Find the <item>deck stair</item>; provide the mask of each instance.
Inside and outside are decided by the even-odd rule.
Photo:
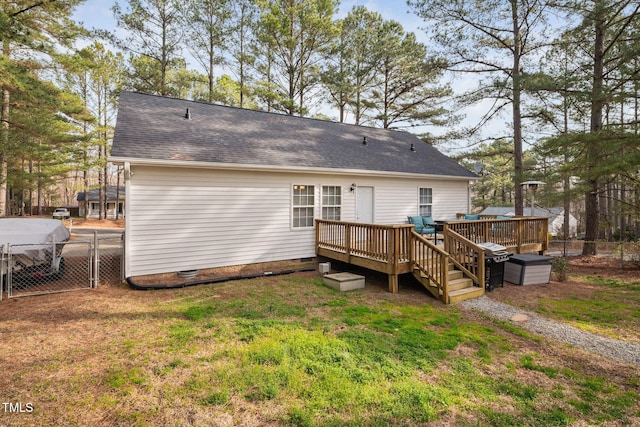
[[[455,303],[469,299],[476,298],[484,295],[484,289],[474,286],[473,280],[464,276],[462,271],[455,269],[454,265],[450,263],[448,267],[447,275],[448,281],[447,287],[448,291],[448,301],[442,301],[448,304]],[[443,290],[436,285],[428,276],[416,268],[413,273],[414,277],[431,293],[438,299],[443,300]]]

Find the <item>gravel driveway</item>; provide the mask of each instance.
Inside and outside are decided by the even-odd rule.
[[[511,305],[496,301],[486,296],[468,300],[458,303],[462,307],[474,310],[493,318],[516,323],[524,329],[558,341],[564,342],[609,358],[640,365],[640,344],[603,337],[557,321],[547,319],[535,313],[518,308]]]

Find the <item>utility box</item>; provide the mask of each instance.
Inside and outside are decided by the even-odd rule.
[[[334,289],[341,291],[346,291],[364,288],[365,286],[365,277],[351,273],[344,272],[340,273],[328,274],[323,277],[324,284]]]
[[[504,275],[504,280],[511,283],[519,285],[546,284],[550,282],[551,271],[552,267],[552,257],[533,254],[519,254],[511,256],[505,266]]]

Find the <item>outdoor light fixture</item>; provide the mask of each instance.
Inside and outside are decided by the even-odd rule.
[[[531,207],[530,216],[532,217],[534,216],[535,194],[537,190],[539,185],[544,185],[545,183],[541,181],[525,181],[527,182],[522,182],[521,185],[528,190],[531,190]]]
[[[357,187],[355,183],[352,183],[350,187],[350,191],[353,192],[355,191]]]

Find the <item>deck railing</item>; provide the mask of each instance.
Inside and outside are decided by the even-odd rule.
[[[449,232],[445,231],[444,236],[444,246],[447,250],[451,262],[468,277],[471,278],[476,286],[484,286],[485,269],[484,258],[484,250],[479,247],[476,243],[456,233]]]
[[[448,294],[448,286],[449,254],[424,237],[412,230],[413,245],[412,246],[411,258],[414,269],[417,269],[424,278],[428,279],[430,285],[437,288],[437,296],[442,298]]]
[[[518,253],[535,251],[542,252],[548,248],[548,218],[542,217],[520,217],[505,219],[485,219],[448,222],[444,225],[445,233],[450,230],[464,237],[470,241],[476,243],[492,242],[507,247],[510,251]],[[445,243],[445,249],[449,250]]]
[[[397,278],[398,274],[410,272],[410,253],[411,231],[414,226],[410,224],[393,225],[371,224],[316,219],[316,254],[387,273],[389,277],[389,284],[392,292],[397,292]]]

